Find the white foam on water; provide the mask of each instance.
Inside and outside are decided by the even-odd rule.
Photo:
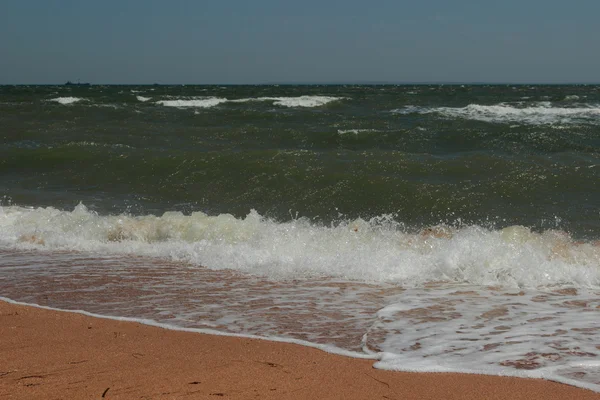
[[[220,104],[227,102],[228,100],[224,98],[210,97],[206,97],[202,98],[188,99],[166,100],[160,100],[155,103],[168,107],[187,108],[209,108],[214,107]]]
[[[161,100],[156,103],[166,106],[183,108],[186,107],[209,108],[225,103],[271,102],[275,105],[292,108],[310,108],[322,106],[334,101],[340,100],[343,98],[324,96],[309,96],[287,97],[259,97],[253,98],[231,99],[212,97],[188,98],[177,98],[169,95],[170,100]]]
[[[527,227],[513,226],[498,231],[470,225],[459,229],[442,225],[411,233],[389,216],[345,221],[325,227],[304,219],[278,223],[252,212],[244,218],[168,212],[160,216],[98,215],[80,204],[72,212],[50,208],[0,207],[0,289],[4,296],[33,303],[45,293],[60,308],[80,308],[94,316],[105,315],[169,328],[294,342],[341,354],[378,359],[377,368],[414,371],[447,371],[544,378],[600,391],[600,242],[577,242],[561,231],[532,232]]]
[[[368,133],[377,132],[381,132],[380,130],[374,129],[348,129],[342,130],[344,129],[338,129],[338,134],[347,134],[352,133],[357,135],[361,133]]]
[[[336,97],[322,96],[302,96],[298,97],[289,97],[271,98],[274,100],[274,104],[286,107],[319,107],[335,101],[340,100],[341,99]],[[268,100],[270,98],[263,98]]]
[[[122,107],[116,104],[93,104],[90,106],[101,108],[105,108],[118,109]]]
[[[600,331],[598,324],[600,291],[559,287],[542,290],[512,289],[443,283],[428,284],[421,288],[403,288],[390,285],[372,285],[330,280],[325,277],[309,280],[280,281],[262,280],[225,271],[217,272],[174,264],[163,264],[138,257],[120,259],[98,254],[66,252],[29,252],[2,254],[3,264],[0,268],[0,289],[5,297],[21,299],[23,303],[42,303],[55,309],[71,310],[88,315],[143,323],[169,329],[263,339],[302,344],[343,355],[379,360],[374,367],[401,371],[474,373],[551,379],[600,392],[600,364],[597,347]]]
[[[81,141],[77,142],[73,141],[65,144],[65,146],[72,147],[88,147],[86,146],[95,147],[120,148],[124,148],[133,149],[134,147],[125,144],[117,143],[99,143],[91,141]]]
[[[577,95],[567,95],[566,97],[565,95],[564,101],[573,101],[578,100],[581,98]]]
[[[512,104],[502,103],[495,105],[487,105],[471,104],[465,107],[456,108],[452,107],[434,107],[406,106],[400,109],[391,110],[395,114],[436,114],[448,118],[461,118],[496,123],[517,123],[535,125],[560,124],[577,124],[581,123],[600,124],[600,105],[590,105],[574,107],[562,107],[554,106],[549,102],[545,101],[526,106],[519,104]]]
[[[419,233],[404,232],[402,224],[385,215],[366,221],[361,219],[346,221],[334,226],[319,226],[304,218],[282,223],[265,218],[253,211],[241,220],[227,214],[212,217],[198,211],[188,216],[178,212],[168,212],[160,216],[100,216],[80,204],[71,212],[49,208],[28,208],[9,206],[0,208],[0,243],[15,247],[40,246],[47,249],[64,250],[99,251],[114,254],[132,254],[180,260],[215,269],[228,268],[269,277],[290,279],[311,276],[328,276],[367,282],[394,282],[406,285],[419,285],[431,281],[446,281],[484,285],[502,285],[508,287],[535,287],[560,284],[568,284],[578,287],[600,288],[600,246],[596,243],[576,243],[567,234],[557,231],[547,231],[540,234],[518,226],[495,231],[476,226],[462,228],[438,227]]]
[[[152,99],[150,97],[138,96],[140,95],[136,96],[137,100],[141,102],[146,102]]]
[[[68,105],[84,100],[83,98],[71,97],[57,97],[59,98],[55,98],[48,100],[51,101],[57,102],[64,105]]]
[[[366,350],[373,346],[384,355],[375,367],[394,370],[409,370],[423,372],[442,372],[449,371],[542,378],[560,381],[600,392],[600,350],[597,346],[600,335],[598,291],[559,289],[543,291],[525,290],[504,290],[500,288],[460,287],[440,286],[424,290],[410,289],[399,295],[377,313],[377,319],[364,338]],[[375,335],[373,342],[368,338]]]
[[[232,100],[230,101],[236,103],[255,102],[272,101],[274,105],[277,105],[287,107],[319,107],[335,101],[341,100],[344,98],[327,96],[315,96],[303,95],[305,96],[291,97],[267,97],[247,98]]]

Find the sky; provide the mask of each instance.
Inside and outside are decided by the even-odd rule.
[[[600,0],[506,0],[500,1],[478,0],[343,0],[170,0],[0,0],[0,84],[26,84],[63,83],[67,80],[109,84],[179,83],[192,84],[327,83],[499,82],[506,83],[599,83],[600,77]]]

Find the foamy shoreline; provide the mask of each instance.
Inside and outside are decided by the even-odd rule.
[[[0,377],[0,394],[6,399],[36,399],[55,397],[125,399],[141,397],[168,398],[187,396],[191,398],[211,398],[215,397],[283,399],[326,398],[362,399],[366,398],[461,399],[538,399],[600,399],[600,394],[543,380],[456,374],[424,374],[391,372],[372,369],[372,360],[360,360],[334,355],[299,345],[167,330],[136,323],[95,318],[84,315],[0,302],[0,334],[2,338],[3,359]]]

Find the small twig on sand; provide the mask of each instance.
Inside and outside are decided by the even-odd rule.
[[[276,363],[275,363],[263,361],[256,361],[254,362],[259,363],[267,365],[271,367],[282,367],[284,366]]]
[[[42,375],[29,375],[31,376],[26,376],[18,378],[17,380],[19,381],[25,379],[34,378],[38,378],[42,379],[46,376]]]
[[[386,385],[389,389],[390,385],[386,382],[385,382],[373,377],[370,375],[365,373],[365,375],[366,375],[372,379],[380,383]]]

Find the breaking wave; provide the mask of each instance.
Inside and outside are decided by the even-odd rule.
[[[332,226],[321,226],[303,218],[285,222],[277,222],[252,212],[242,219],[226,214],[211,216],[198,212],[188,215],[177,212],[167,212],[161,216],[99,215],[80,204],[71,212],[51,208],[27,208],[11,206],[0,207],[0,245],[11,247],[35,246],[53,250],[98,251],[114,254],[130,254],[172,259],[216,269],[228,268],[274,278],[294,278],[326,276],[369,282],[394,282],[411,286],[433,281],[445,281],[483,285],[535,288],[541,286],[569,284],[578,287],[600,287],[600,242],[575,242],[565,232],[550,230],[538,234],[523,226],[514,226],[499,230],[490,230],[477,226],[461,227],[438,226],[419,232],[410,232],[388,215],[366,221],[361,219],[344,221]]]
[[[47,305],[86,311],[106,316],[135,318],[177,329],[211,329],[228,334],[251,335],[282,341],[294,341],[351,356],[377,359],[376,368],[407,371],[480,373],[549,379],[599,391],[597,349],[600,276],[600,242],[576,242],[561,230],[536,233],[521,225],[493,231],[475,225],[458,228],[441,225],[410,233],[387,215],[367,221],[359,219],[323,227],[303,218],[281,224],[252,212],[242,219],[225,214],[214,216],[168,212],[160,216],[98,215],[80,204],[73,211],[9,206],[0,208],[0,251],[5,261],[0,287],[4,297],[31,303],[41,300]]]
[[[380,130],[374,129],[338,129],[337,133],[342,135],[349,134],[353,134],[357,135],[361,133],[366,133],[381,132]]]
[[[461,118],[496,123],[517,123],[534,125],[557,124],[600,124],[600,105],[581,105],[570,107],[558,107],[549,102],[539,102],[528,106],[500,103],[496,105],[487,105],[471,104],[463,108],[406,106],[400,109],[392,110],[393,113],[402,114],[436,114],[448,118]]]
[[[210,98],[192,99],[164,100],[156,101],[157,104],[169,107],[188,108],[186,107],[201,108],[210,108],[226,102],[229,100],[222,98],[208,97]]]
[[[322,106],[334,101],[341,100],[342,98],[326,96],[300,96],[298,97],[263,97],[243,99],[236,100],[232,100],[232,102],[239,102],[262,101],[273,101],[273,104],[286,107],[317,107]]]
[[[172,107],[187,108],[185,107],[204,108],[210,108],[225,103],[236,103],[259,102],[271,101],[274,105],[293,108],[296,107],[302,107],[309,108],[322,106],[334,101],[340,100],[343,98],[326,96],[299,96],[297,97],[264,97],[235,99],[231,99],[212,97],[207,97],[167,100],[163,100],[157,101],[157,104]]]
[[[48,100],[51,101],[57,102],[64,105],[68,105],[84,100],[83,98],[71,97],[57,97],[59,98],[55,98]]]

